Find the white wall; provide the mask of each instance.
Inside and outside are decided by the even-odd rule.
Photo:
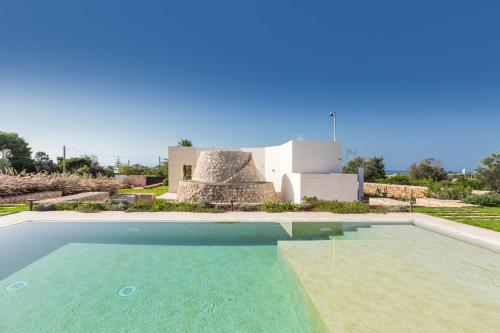
[[[289,173],[282,176],[280,198],[282,200],[286,200],[297,203],[301,202],[302,197],[301,194],[301,174],[297,173]]]
[[[266,172],[265,166],[266,164],[265,152],[265,148],[261,147],[257,148],[241,148],[240,150],[245,152],[249,152],[253,154],[252,155],[255,165],[257,169],[261,174],[263,178],[265,178]]]
[[[341,169],[341,152],[342,146],[341,142],[323,141],[295,141],[291,140],[279,146],[259,148],[224,149],[218,148],[169,147],[169,192],[177,192],[178,183],[182,178],[182,165],[196,165],[199,155],[203,151],[226,150],[239,150],[252,153],[257,170],[262,173],[266,181],[272,182],[278,195],[284,200],[288,200],[299,203],[304,196],[315,196],[322,199],[333,199],[345,201],[357,200],[357,176],[337,174]]]
[[[341,168],[341,152],[342,146],[341,142],[325,141],[291,141],[293,148],[292,155],[293,159],[292,166],[292,170],[285,172],[304,173],[333,173],[340,172]]]
[[[276,192],[280,192],[282,175],[281,170],[281,165],[280,152],[281,146],[275,146],[271,147],[265,147],[265,177],[266,181],[273,182]]]
[[[325,200],[352,201],[357,200],[357,192],[358,186],[357,179],[357,175],[347,174],[315,174],[291,173],[283,176],[282,191],[281,196],[282,200],[289,200],[296,203],[300,203],[303,197],[316,197]]]

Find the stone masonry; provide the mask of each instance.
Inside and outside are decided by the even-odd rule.
[[[364,183],[364,194],[372,196],[379,196],[400,199],[425,198],[428,188],[424,186],[397,185],[390,184],[371,183]]]
[[[258,203],[275,199],[276,197],[273,184],[269,182],[265,182],[263,178],[256,169],[251,153],[238,151],[205,151],[200,154],[194,174],[191,181],[180,181],[177,196],[177,200],[182,201],[188,201],[231,202],[229,201]]]
[[[25,203],[29,200],[43,200],[45,199],[61,197],[62,195],[62,191],[46,191],[42,192],[39,192],[19,195],[13,196],[0,197],[0,204],[16,204]]]

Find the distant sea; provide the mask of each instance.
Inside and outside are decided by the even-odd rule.
[[[406,174],[407,172],[407,170],[386,170],[386,174]]]

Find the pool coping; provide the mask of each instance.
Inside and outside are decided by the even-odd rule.
[[[16,225],[21,223],[42,221],[49,222],[105,222],[109,221],[134,222],[208,222],[276,222],[280,223],[293,222],[341,222],[345,223],[374,222],[398,223],[405,222],[410,222],[419,227],[499,253],[500,253],[500,232],[468,225],[420,213],[358,214],[336,214],[325,212],[288,212],[282,213],[248,212],[204,213],[174,212],[139,212],[131,213],[111,211],[92,213],[83,213],[71,211],[57,211],[41,212],[27,211],[0,217],[0,229]]]

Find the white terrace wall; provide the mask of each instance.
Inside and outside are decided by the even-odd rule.
[[[283,177],[281,196],[282,200],[288,200],[296,203],[300,203],[304,197],[316,197],[324,200],[353,201],[357,200],[358,192],[358,182],[357,175],[353,174],[316,174],[290,173]]]

